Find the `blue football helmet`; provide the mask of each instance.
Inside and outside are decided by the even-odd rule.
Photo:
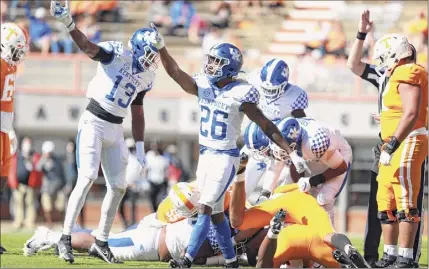
[[[302,139],[303,130],[296,118],[288,117],[276,123],[276,127],[277,126],[282,136],[291,147],[291,148],[296,149],[299,151]],[[287,161],[289,158],[287,152],[282,149],[275,144],[271,142],[271,147],[272,153],[275,158],[279,160]]]
[[[250,156],[259,161],[262,161],[269,157],[270,143],[269,139],[263,132],[257,124],[252,121],[245,129],[244,137],[245,145],[249,150]]]
[[[264,64],[260,72],[261,85],[260,86],[265,98],[270,99],[275,99],[282,95],[285,91],[288,83],[289,77],[289,68],[286,62],[282,60],[278,59],[273,59]]]
[[[151,33],[155,32],[155,30],[148,28],[141,28],[136,31],[132,36],[129,41],[128,46],[132,50],[133,56],[133,73],[141,72],[146,71],[153,71],[157,70],[159,58],[158,49],[149,42],[148,37]]]
[[[215,83],[222,79],[230,77],[236,77],[241,70],[243,63],[243,57],[241,51],[235,46],[231,44],[227,43],[221,43],[213,46],[207,54],[205,55],[203,71],[207,76],[210,82]]]

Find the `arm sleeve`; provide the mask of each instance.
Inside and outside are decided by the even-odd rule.
[[[375,69],[375,66],[368,64],[366,64],[363,74],[362,73],[361,78],[369,82],[373,85],[378,89],[379,85],[379,80],[380,76],[378,74]]]
[[[147,91],[143,91],[139,93],[138,93],[135,99],[133,100],[132,105],[143,105],[143,100],[145,95]]]
[[[308,96],[306,92],[302,92],[296,99],[291,106],[292,111],[295,110],[300,109],[304,109],[308,108]]]

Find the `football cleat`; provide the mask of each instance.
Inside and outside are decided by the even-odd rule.
[[[187,257],[183,257],[177,260],[171,259],[169,262],[170,267],[173,268],[190,268],[192,264],[192,263]]]
[[[349,246],[348,255],[349,258],[357,268],[370,268],[369,264],[366,261],[363,257],[357,250],[354,246]]]
[[[402,256],[398,256],[394,264],[393,263],[393,267],[398,268],[419,268],[418,262],[417,264],[412,258],[406,258]]]
[[[74,262],[74,258],[72,249],[71,240],[71,236],[67,236],[63,235],[59,242],[57,244],[59,258],[63,259],[71,264]]]
[[[397,258],[397,256],[386,254],[388,253],[384,253],[381,259],[380,260],[375,262],[374,267],[377,268],[382,268],[391,267],[395,262]]]
[[[0,254],[4,254],[2,253],[6,252],[6,249],[0,245]]]
[[[96,242],[92,244],[88,252],[90,256],[97,257],[101,259],[110,264],[122,264],[123,262],[115,258],[109,247],[107,242],[103,242],[98,240],[96,240]]]
[[[353,262],[341,251],[337,249],[335,250],[332,252],[334,258],[339,264],[340,262],[341,268],[356,268],[353,264]]]
[[[239,265],[239,261],[237,260],[233,261],[235,262],[227,263],[225,264],[224,268],[237,268],[241,267]]]
[[[34,235],[24,244],[23,253],[26,256],[30,256],[34,255],[40,250],[46,250],[54,246],[55,245],[47,240],[47,236],[50,230],[47,228],[42,226],[37,228]]]

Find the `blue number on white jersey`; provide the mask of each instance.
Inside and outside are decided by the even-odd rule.
[[[143,91],[148,91],[152,88],[155,77],[155,72],[143,72],[135,74],[132,70],[133,62],[132,52],[124,47],[121,42],[111,41],[98,43],[98,45],[109,53],[113,53],[114,57],[110,63],[98,63],[97,72],[89,84],[87,93],[87,97],[95,99],[103,109],[116,116],[123,117],[127,116],[127,109],[139,93]]]
[[[198,75],[194,77],[198,87],[198,93],[201,117],[200,128],[200,144],[216,150],[227,150],[237,148],[236,141],[240,133],[240,126],[243,118],[243,114],[240,109],[243,103],[257,103],[259,99],[259,94],[255,88],[248,84],[241,81],[233,82],[221,89],[214,88],[204,75]]]

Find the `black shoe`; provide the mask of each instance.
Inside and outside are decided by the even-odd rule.
[[[345,253],[337,249],[335,250],[334,250],[332,254],[335,260],[339,263],[340,263],[342,269],[343,268],[355,268],[354,264],[353,263],[348,256],[345,255]]]
[[[368,263],[371,268],[377,268],[376,265],[377,260],[373,259],[366,259]]]
[[[71,236],[63,235],[60,240],[57,244],[59,258],[61,258],[68,262],[72,264],[74,262],[74,258],[72,250],[71,240]]]
[[[398,268],[419,268],[418,262],[417,264],[412,258],[406,258],[402,256],[398,256],[395,263],[394,262],[393,267]]]
[[[123,262],[119,260],[116,259],[110,249],[107,242],[100,241],[96,239],[96,242],[92,244],[92,245],[88,252],[89,256],[92,256],[97,257],[103,260],[108,263],[113,264],[111,263],[118,264],[122,264]]]
[[[4,253],[5,251],[6,253],[6,249],[0,245],[0,255]]]
[[[238,268],[240,267],[239,264],[238,260],[233,261],[235,262],[227,263],[225,264],[224,268]]]
[[[173,268],[190,268],[192,264],[192,263],[187,257],[183,257],[177,260],[171,259],[169,262],[170,267]]]
[[[379,261],[375,262],[374,268],[383,268],[390,267],[394,264],[397,259],[397,256],[386,254],[388,253],[384,253],[382,257]]]
[[[363,257],[357,250],[355,247],[351,246],[350,246],[347,255],[354,265],[358,268],[371,268],[364,258]]]

